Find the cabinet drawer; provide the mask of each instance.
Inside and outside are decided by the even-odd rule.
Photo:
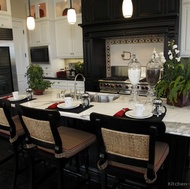
[[[7,16],[0,16],[0,27],[3,28],[12,28],[12,21],[11,17]]]
[[[84,82],[82,81],[68,81],[68,89],[74,89],[74,88],[76,84],[76,89],[79,90],[84,90]]]
[[[64,89],[67,89],[67,81],[55,80],[51,80],[52,83],[53,81],[52,88]]]

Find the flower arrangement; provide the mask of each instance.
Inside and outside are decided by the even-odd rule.
[[[172,104],[176,103],[179,96],[180,95],[181,95],[187,99],[189,95],[188,96],[190,89],[190,57],[189,59],[181,58],[179,55],[180,52],[177,45],[174,40],[168,42],[169,51],[168,52],[168,60],[163,63],[163,75],[160,81],[157,85],[156,88],[157,93],[158,97],[164,96],[168,96],[167,97]]]

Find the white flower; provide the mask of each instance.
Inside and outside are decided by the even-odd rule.
[[[173,59],[173,55],[171,53],[169,56],[170,61],[171,60]]]
[[[181,58],[182,57],[176,57],[177,62],[180,62]]]
[[[172,55],[172,53],[170,49],[168,52],[168,55]]]
[[[180,51],[176,49],[175,48],[175,52],[177,55]]]
[[[159,58],[161,63],[165,63],[166,61],[165,56],[164,58],[164,53],[162,52],[159,53]]]
[[[173,46],[173,49],[177,49],[178,47],[175,43]]]

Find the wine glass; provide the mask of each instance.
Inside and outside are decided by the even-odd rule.
[[[146,67],[146,79],[148,83],[149,87],[148,94],[147,92],[148,102],[151,103],[152,103],[152,100],[157,97],[157,96],[156,92],[155,87],[160,77],[161,64],[160,63],[156,57],[156,53],[153,53],[153,55],[151,59],[148,63]]]
[[[131,101],[135,104],[137,101],[137,85],[139,82],[141,74],[141,66],[137,59],[136,60],[136,56],[137,55],[133,54],[128,66],[128,76],[130,81],[133,86],[132,87],[132,91],[131,93],[132,97]]]

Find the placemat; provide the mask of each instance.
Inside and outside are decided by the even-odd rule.
[[[164,105],[165,111],[165,112],[158,116],[160,117],[155,116],[157,115],[154,115],[148,118],[142,119],[137,119],[140,120],[144,120],[152,122],[157,122],[162,121],[165,115],[166,115],[167,109]],[[133,118],[126,116],[125,114],[121,117],[133,120],[137,118]]]
[[[137,119],[140,120],[144,120],[152,122],[155,122],[162,121],[165,115],[165,113],[163,113],[158,117],[155,115],[152,116],[148,118],[142,119]],[[125,115],[125,114],[121,117],[126,118],[132,120],[136,119],[137,118],[132,118]]]
[[[29,100],[26,98],[25,99],[16,101],[17,100],[13,101],[10,101],[12,105],[13,104],[18,104],[30,101],[35,100],[38,98],[33,98]]]
[[[92,105],[91,105],[88,107],[82,108],[84,107],[80,104],[81,105],[77,107],[72,109],[64,109],[64,110],[60,108],[57,108],[58,111],[68,112],[75,113],[80,113],[94,106]]]

